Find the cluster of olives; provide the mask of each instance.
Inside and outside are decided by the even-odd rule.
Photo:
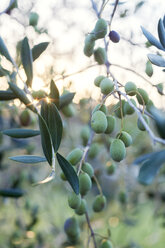
[[[95,133],[104,133],[109,134],[113,132],[116,124],[116,120],[114,116],[107,114],[107,107],[103,104],[98,104],[94,109],[92,113],[91,122],[91,127]],[[132,138],[129,133],[125,132],[126,131],[122,131],[117,134],[115,139],[112,140],[110,147],[110,153],[111,157],[114,161],[119,162],[125,158],[126,154],[126,147],[129,147],[132,143]],[[147,111],[153,104],[151,100],[150,101],[146,91],[141,88],[137,88],[133,82],[127,82],[125,86],[125,91],[127,95],[132,96],[136,96],[137,101],[141,105],[146,105]],[[109,93],[113,92],[114,88],[114,83],[110,79],[101,75],[96,77],[94,81],[95,86],[100,87],[101,91],[104,95],[108,95]],[[114,113],[116,117],[121,118],[126,115],[130,115],[135,112],[134,108],[125,100],[121,100],[115,105]],[[141,131],[145,131],[145,127],[138,117],[137,126]],[[148,116],[143,114],[143,118],[148,124],[149,122]],[[131,103],[136,107],[136,102],[134,99],[130,99]]]
[[[96,23],[94,30],[89,34],[86,36],[85,41],[84,50],[84,54],[89,57],[93,54],[96,62],[101,65],[101,64],[105,64],[106,60],[107,60],[106,51],[104,48],[100,47],[94,49],[96,40],[104,38],[107,33],[107,23],[104,19],[100,18]]]
[[[85,197],[92,187],[92,180],[91,180],[94,175],[94,171],[92,166],[89,162],[85,162],[83,163],[82,164],[81,171],[79,177],[79,181],[80,193],[81,194],[77,195],[73,192],[71,192],[68,196],[68,204],[70,208],[74,209],[76,215],[84,215],[87,211],[87,203]],[[74,217],[67,219],[64,226],[64,229],[71,243],[72,243],[78,240],[79,236],[79,232],[77,226],[75,217]],[[75,167],[80,161],[82,159],[83,153],[82,149],[78,148],[74,148],[67,156],[66,159]],[[106,204],[106,198],[103,194],[99,194],[94,199],[92,207],[94,212],[99,212],[103,210]],[[73,229],[74,229],[76,225],[76,230],[74,233]],[[64,175],[62,175],[62,178],[64,178]]]

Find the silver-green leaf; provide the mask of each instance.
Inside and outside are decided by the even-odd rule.
[[[27,37],[25,37],[22,42],[21,51],[21,60],[27,77],[27,86],[31,87],[32,83],[33,75],[33,67],[32,62],[33,64],[32,52],[29,46],[28,40]]]
[[[40,131],[39,130],[25,129],[17,128],[13,128],[15,129],[8,129],[3,131],[2,133],[13,138],[26,138],[33,137],[39,135],[40,135]]]
[[[47,161],[45,157],[36,156],[32,155],[21,155],[19,156],[9,157],[9,159],[13,160],[13,161],[27,164],[31,164],[45,162]]]

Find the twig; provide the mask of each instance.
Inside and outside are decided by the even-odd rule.
[[[119,0],[116,0],[115,3],[112,14],[111,15],[110,21],[109,24],[109,28],[111,26],[114,15],[116,11],[116,10]]]
[[[137,107],[132,103],[126,94],[120,91],[119,91],[121,95],[125,97],[127,100],[127,101],[132,108],[134,109],[137,114],[140,121],[141,121],[145,128],[152,140],[154,144],[157,142],[158,142],[165,145],[165,140],[158,137],[154,135],[153,131],[150,128],[144,119],[141,113]]]
[[[63,75],[56,79],[53,80],[56,82],[63,79],[76,75],[85,71],[86,71],[86,70],[98,65],[99,64],[93,64],[88,66],[84,68],[83,68],[76,72],[74,72],[70,74]]]
[[[97,242],[96,244],[95,234],[92,228],[89,217],[87,210],[85,214],[85,215],[87,223],[91,233],[91,236],[93,240],[94,248],[97,248]]]

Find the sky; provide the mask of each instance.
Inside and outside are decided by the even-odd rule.
[[[93,57],[88,58],[83,54],[83,50],[85,35],[91,32],[94,27],[97,20],[95,13],[92,9],[90,0],[81,0],[77,1],[73,0],[38,0],[32,1],[22,0],[18,1],[19,9],[15,9],[10,16],[5,14],[0,16],[0,25],[1,35],[13,57],[16,55],[15,50],[16,45],[19,40],[23,39],[25,35],[29,38],[31,47],[34,45],[44,41],[49,41],[50,44],[47,50],[34,64],[34,72],[33,89],[36,90],[49,84],[50,80],[50,68],[53,72],[52,76],[54,80],[60,78],[61,73],[71,74],[89,66],[95,63]],[[129,0],[118,7],[112,25],[112,29],[117,31],[123,39],[117,44],[110,43],[108,55],[111,63],[120,65],[131,68],[145,76],[145,65],[147,61],[147,54],[151,52],[156,52],[157,50],[153,48],[147,49],[143,45],[146,40],[142,33],[140,26],[143,26],[157,37],[157,23],[159,18],[163,17],[165,10],[165,0],[146,0],[144,4],[138,11],[134,12],[136,4],[141,1],[133,0]],[[75,101],[78,102],[80,98],[89,95],[96,99],[100,98],[100,90],[93,86],[94,78],[101,74],[105,75],[106,71],[104,66],[97,66],[86,70],[82,73],[56,82],[61,92],[64,87],[70,87],[70,91],[77,91]],[[128,81],[134,81],[140,87],[147,89],[152,98],[156,98],[156,104],[161,106],[163,102],[161,97],[158,102],[158,95],[153,87],[149,87],[146,82],[134,74],[119,68],[113,66],[112,70],[114,74],[123,85]],[[39,16],[38,28],[44,28],[48,30],[48,34],[43,34],[39,35],[35,32],[34,28],[28,25],[30,11],[38,12]],[[164,74],[159,67],[154,66],[154,74],[151,79],[146,76],[153,84],[159,83],[164,80]],[[111,4],[114,0],[110,0],[105,9],[102,16],[105,20],[109,20],[113,7]],[[0,11],[3,11],[10,1],[7,0],[1,0]],[[128,16],[124,18],[119,17],[126,9]],[[99,40],[96,46],[104,46],[103,41]],[[140,45],[133,46],[126,39]],[[0,81],[0,88],[4,88],[4,83]],[[22,77],[26,78],[22,69],[21,71]],[[9,68],[11,66],[4,61],[5,65]],[[97,1],[98,6],[102,1]]]

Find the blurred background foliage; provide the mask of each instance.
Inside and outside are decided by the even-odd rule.
[[[72,148],[83,145],[81,134],[82,128],[89,122],[91,111],[101,98],[99,90],[93,87],[93,82],[95,77],[100,74],[105,74],[105,68],[96,66],[92,59],[89,61],[83,54],[84,37],[94,25],[96,19],[91,7],[90,1],[35,1],[18,1],[15,9],[5,11],[10,1],[2,1],[0,20],[1,34],[11,53],[19,65],[19,48],[20,42],[26,34],[32,46],[42,42],[49,41],[50,43],[46,51],[34,64],[34,74],[33,91],[41,89],[47,91],[52,77],[56,82],[61,93],[65,91],[76,92],[71,108],[71,113],[69,117],[63,112],[64,133],[60,152],[66,156]],[[109,228],[115,248],[162,248],[165,242],[164,230],[165,226],[165,212],[164,208],[165,200],[165,171],[163,167],[151,186],[144,186],[138,183],[137,178],[139,167],[132,164],[135,158],[143,154],[151,152],[161,148],[159,144],[153,145],[147,133],[139,131],[137,127],[137,115],[133,115],[124,117],[124,129],[133,137],[133,144],[127,151],[127,158],[118,165],[114,173],[110,175],[107,168],[111,163],[108,150],[109,145],[120,129],[121,122],[119,118],[115,130],[109,138],[102,135],[95,135],[93,151],[89,153],[88,160],[95,170],[96,175],[108,200],[106,210],[101,214],[92,213],[92,198],[98,191],[94,181],[92,191],[86,196],[92,225],[97,233],[107,237],[107,228]],[[33,183],[41,180],[49,173],[49,169],[44,163],[32,166],[28,166],[11,162],[7,157],[24,154],[42,154],[40,137],[36,137],[25,140],[14,139],[0,134],[0,188],[8,188],[17,189],[24,197],[16,198],[0,197],[0,248],[40,248],[71,247],[67,243],[63,228],[65,220],[75,213],[68,207],[67,196],[71,190],[69,184],[60,178],[60,168],[56,165],[56,178],[50,183],[36,187],[32,187]],[[154,47],[149,47],[140,29],[140,24],[155,34],[157,20],[164,14],[165,2],[151,1],[125,1],[118,9],[113,26],[121,35],[121,43],[117,45],[112,44],[110,51],[111,62],[120,65],[131,68],[138,72],[154,85],[164,81],[164,72],[159,68],[153,66],[153,75],[149,75],[145,72],[146,68],[148,50],[156,52]],[[0,102],[0,130],[16,127],[25,127],[38,129],[36,116],[21,105],[15,100],[15,104]],[[163,109],[164,97],[157,89],[149,84],[135,73],[114,66],[113,72],[120,82],[124,84],[128,81],[134,81],[137,85],[145,88],[156,106]],[[88,234],[86,221],[84,217],[78,217],[82,230],[81,243],[75,247],[86,247]],[[108,21],[112,8],[113,1],[109,1],[103,17]],[[2,57],[1,64],[6,70],[12,70],[11,65]],[[1,77],[0,86],[3,90],[7,88],[6,77]],[[31,13],[37,13],[38,19],[37,23],[30,21]],[[109,112],[113,109],[116,100],[111,99],[108,103]],[[150,125],[156,134],[155,124],[151,120]],[[23,70],[20,75],[25,78]],[[150,20],[152,15],[152,27]],[[81,73],[74,73],[83,70]],[[102,238],[98,236],[98,241]]]

